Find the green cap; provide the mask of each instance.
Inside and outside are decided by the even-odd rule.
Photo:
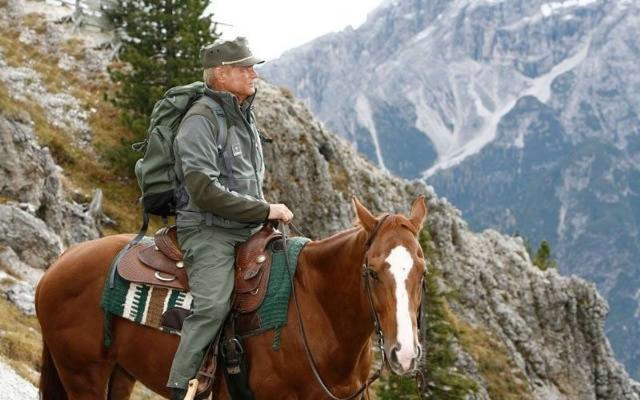
[[[263,60],[252,55],[251,51],[249,50],[247,40],[242,37],[238,37],[238,39],[216,42],[201,49],[200,56],[203,68],[209,68],[226,65],[239,66],[250,66],[263,63]]]

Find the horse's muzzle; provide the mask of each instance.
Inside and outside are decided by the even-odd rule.
[[[412,351],[402,351],[402,347],[399,343],[390,348],[388,355],[388,360],[390,368],[395,374],[402,375],[408,374],[412,372],[417,368],[419,361],[422,356],[422,348],[420,344],[416,345]]]

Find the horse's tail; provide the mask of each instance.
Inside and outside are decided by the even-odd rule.
[[[40,399],[43,400],[67,400],[67,396],[47,345],[43,342],[43,347],[41,363],[41,372],[39,385]]]

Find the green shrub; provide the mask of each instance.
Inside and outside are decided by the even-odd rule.
[[[543,271],[545,271],[550,268],[557,268],[557,264],[555,260],[551,256],[551,249],[549,243],[545,240],[543,240],[540,245],[535,255],[532,260],[533,264]]]

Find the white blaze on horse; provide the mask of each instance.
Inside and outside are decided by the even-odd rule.
[[[355,198],[354,203],[358,226],[306,245],[300,254],[294,284],[298,305],[292,298],[288,311],[288,322],[281,332],[281,346],[279,352],[272,349],[274,331],[245,339],[244,344],[250,367],[250,385],[257,399],[325,399],[332,396],[347,397],[357,393],[366,396],[372,365],[372,334],[379,330],[382,334],[384,352],[391,370],[398,374],[408,374],[417,368],[421,352],[418,333],[418,322],[425,268],[424,257],[418,239],[427,211],[422,195],[413,203],[409,217],[398,214],[375,217]],[[44,344],[40,388],[43,399],[128,399],[136,380],[158,393],[168,397],[166,383],[172,359],[178,344],[178,337],[120,318],[113,319],[113,341],[110,347],[104,347],[103,336],[104,313],[100,306],[100,299],[112,259],[131,239],[131,235],[115,235],[77,245],[69,249],[47,271],[38,285],[36,296],[37,315],[41,325]],[[227,399],[229,395],[219,370],[214,392],[214,399]]]

